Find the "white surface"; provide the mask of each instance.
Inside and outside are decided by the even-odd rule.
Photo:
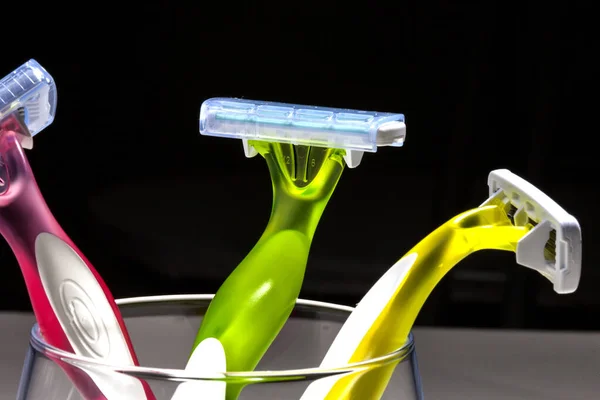
[[[102,288],[82,258],[63,240],[49,233],[40,233],[35,240],[35,255],[42,284],[60,324],[76,354],[119,365],[133,366],[134,364],[125,338],[112,308]],[[97,373],[90,370],[88,374],[103,394],[110,399],[126,396],[133,399],[145,399],[146,395],[140,381],[128,376],[120,375],[118,380],[112,378],[107,380],[102,373]]]
[[[225,351],[220,341],[214,338],[208,338],[199,343],[193,352],[185,368],[188,371],[195,371],[199,373],[215,373],[226,371],[226,356]],[[203,399],[210,400],[224,400],[226,396],[226,383],[217,381],[212,382],[202,381],[182,382],[176,390],[171,400],[192,400],[198,397],[198,393],[202,393]]]
[[[515,332],[506,331],[421,328],[414,331],[426,400],[454,400],[475,399],[498,400],[587,400],[597,398],[600,391],[600,333],[544,333],[523,331]],[[0,314],[0,400],[14,400],[29,338],[29,332],[34,320],[33,314],[5,313]]]

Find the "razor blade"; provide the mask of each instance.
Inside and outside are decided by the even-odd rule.
[[[499,199],[505,203],[510,203],[510,216],[516,226],[524,226],[531,223],[534,227],[517,243],[516,254],[517,263],[537,271],[551,281],[556,292],[563,294],[574,292],[578,288],[581,272],[582,248],[582,238],[580,226],[576,218],[568,213],[552,199],[540,190],[525,180],[505,169],[491,171],[488,178],[489,193],[490,197],[483,205],[487,205]]]
[[[31,150],[33,143],[31,138],[53,122],[56,110],[57,94],[56,87],[53,79],[47,71],[36,61],[31,59],[5,77],[0,80],[0,121],[3,121],[15,113],[22,126],[26,128],[24,132],[18,132],[23,136],[21,146]]]
[[[229,98],[212,98],[203,102],[200,112],[200,131],[202,135],[242,139],[245,155],[251,158],[258,153],[247,141],[255,140],[342,149],[346,150],[345,160],[350,169],[358,166],[365,152],[377,152],[377,147],[384,146],[400,147],[404,144],[406,133],[404,114],[385,113],[300,105]]]

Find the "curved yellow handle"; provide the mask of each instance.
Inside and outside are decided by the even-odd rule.
[[[401,347],[405,342],[420,310],[430,294],[446,273],[464,258],[476,251],[487,249],[515,251],[517,242],[533,227],[529,226],[521,227],[514,226],[506,213],[504,203],[481,207],[465,212],[450,220],[430,234],[405,255],[402,259],[413,258],[412,264],[405,270],[404,276],[387,303],[355,348],[351,356],[347,361],[351,363],[362,361],[385,355]],[[325,399],[329,400],[354,399],[380,399],[396,365],[391,365],[361,374],[343,377],[334,384]]]

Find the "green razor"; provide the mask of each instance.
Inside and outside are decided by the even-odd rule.
[[[200,119],[200,134],[205,135],[241,139],[246,157],[253,157],[259,154],[267,161],[273,187],[273,200],[271,216],[265,231],[254,247],[219,288],[202,321],[192,352],[206,339],[216,339],[224,349],[227,371],[249,371],[254,369],[289,317],[301,289],[310,248],[318,223],[346,165],[351,168],[358,166],[364,152],[376,152],[378,146],[403,146],[406,131],[403,114],[382,113],[225,98],[214,98],[205,101],[201,106]],[[242,387],[227,387],[227,399],[236,399]]]

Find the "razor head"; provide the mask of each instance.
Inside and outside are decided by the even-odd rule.
[[[392,146],[399,147],[403,145],[407,133],[403,114],[373,112],[270,102],[231,98],[212,98],[203,102],[200,112],[200,133],[203,135],[242,139],[246,156],[251,158],[257,154],[247,140],[255,140],[288,143],[296,145],[302,145],[346,149],[345,161],[352,168],[358,166],[364,152],[376,152],[378,146]]]
[[[56,87],[53,79],[47,71],[36,61],[31,59],[8,75],[0,80],[0,124],[14,114],[28,132],[19,132],[22,136],[22,146],[29,149],[33,146],[32,137],[38,133],[53,122],[55,116],[57,96]]]
[[[577,289],[580,280],[582,253],[582,238],[580,226],[576,218],[568,213],[552,199],[540,190],[525,180],[505,169],[493,170],[489,175],[488,180],[490,199],[500,197],[510,202],[511,216],[516,226],[524,226],[529,223],[535,226],[517,244],[516,256],[518,264],[534,269],[550,280],[555,291],[562,294],[571,293]]]

